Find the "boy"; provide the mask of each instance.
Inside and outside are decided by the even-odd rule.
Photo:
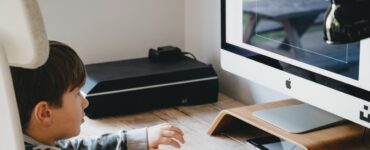
[[[63,140],[78,135],[80,131],[80,126],[83,121],[84,114],[83,110],[88,106],[88,101],[80,94],[80,88],[84,85],[85,79],[85,69],[81,60],[71,47],[59,42],[50,41],[50,53],[47,62],[41,67],[34,69],[27,69],[11,67],[12,76],[21,120],[22,131],[24,132],[25,150],[41,150],[52,149],[75,150],[79,149],[88,150],[121,150],[132,149],[136,150],[143,149],[158,149],[159,144],[165,144],[180,148],[180,143],[184,143],[183,132],[178,128],[169,124],[163,124],[147,128],[128,131],[124,131],[114,134],[105,134],[95,138],[89,138],[70,140]]]

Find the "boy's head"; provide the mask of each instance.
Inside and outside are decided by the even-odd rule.
[[[16,96],[23,132],[27,132],[34,123],[40,123],[41,126],[46,125],[51,127],[51,123],[58,123],[63,115],[58,113],[64,113],[65,117],[73,117],[77,114],[77,119],[83,117],[83,109],[87,107],[88,104],[85,98],[82,97],[79,90],[83,85],[85,81],[85,69],[83,63],[74,50],[68,46],[62,43],[54,41],[49,42],[50,46],[49,58],[45,64],[35,69],[27,69],[15,67],[11,67],[11,70]],[[71,105],[78,105],[69,99],[75,99],[74,101],[79,101],[81,107]],[[66,125],[73,120],[64,120]],[[74,114],[67,114],[69,113],[76,113]],[[78,133],[79,131],[79,125],[78,127]]]

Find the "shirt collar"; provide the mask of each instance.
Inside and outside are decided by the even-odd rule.
[[[32,147],[35,149],[46,150],[60,150],[60,148],[52,146],[45,145],[37,141],[31,137],[27,135],[23,134],[24,142],[34,146],[36,147]]]
[[[23,134],[24,142],[34,145],[43,145],[32,138],[27,135]]]

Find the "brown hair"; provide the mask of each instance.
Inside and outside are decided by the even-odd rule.
[[[83,85],[85,81],[86,72],[82,61],[73,49],[65,44],[55,41],[50,41],[49,44],[50,48],[49,57],[45,64],[35,69],[27,69],[16,67],[11,67],[11,70],[16,97],[23,131],[27,128],[29,123],[31,114],[36,104],[42,101],[46,101],[50,105],[58,108],[62,106],[62,96],[68,90],[72,90]]]

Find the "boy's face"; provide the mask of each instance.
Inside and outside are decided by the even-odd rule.
[[[87,100],[80,92],[80,88],[76,88],[71,91],[69,90],[63,94],[62,101],[62,107],[58,108],[56,108],[53,112],[53,122],[55,129],[59,132],[58,135],[59,138],[68,138],[79,135],[80,130],[80,126],[83,122],[84,112],[84,110],[88,105],[89,104]]]

